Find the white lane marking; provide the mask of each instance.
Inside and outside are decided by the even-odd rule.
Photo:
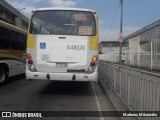
[[[93,84],[94,83],[91,83],[92,85],[93,90],[96,103],[98,111],[99,111],[100,116],[103,116],[101,111],[102,111],[98,98],[96,92],[95,88]],[[104,117],[100,117],[100,120],[104,120]]]

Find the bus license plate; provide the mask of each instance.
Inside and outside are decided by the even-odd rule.
[[[56,63],[56,67],[68,67],[68,64],[66,63]]]

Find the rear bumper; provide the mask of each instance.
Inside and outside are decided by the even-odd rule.
[[[77,73],[52,73],[36,72],[31,72],[30,70],[26,69],[26,79],[30,79],[41,80],[51,80],[66,81],[92,81],[97,82],[98,78],[98,72],[96,71],[91,74]]]

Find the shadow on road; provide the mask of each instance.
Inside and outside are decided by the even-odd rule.
[[[16,81],[20,80],[25,78],[25,74],[21,74],[19,75],[18,75],[8,78],[7,84],[9,84]]]
[[[62,95],[73,95],[84,96],[93,95],[91,83],[89,82],[70,82],[66,81],[68,82],[62,81],[55,81],[57,82],[52,82],[45,87],[41,92],[40,94],[50,94],[59,95],[57,94]]]

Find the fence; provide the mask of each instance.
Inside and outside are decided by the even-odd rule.
[[[107,85],[110,89],[111,90],[115,91],[116,93],[120,98],[128,107],[131,111],[160,111],[160,74],[153,73],[135,69],[127,67],[128,66],[123,66],[116,64],[100,61],[99,64],[99,80],[100,80],[104,83],[102,84],[107,84]],[[139,117],[140,120],[159,120],[160,118],[156,117]]]
[[[139,45],[140,46],[129,47],[122,50],[122,53],[124,53],[126,59],[125,64],[139,67],[147,68],[156,70],[160,70],[160,42],[154,41],[155,42],[151,42],[153,41],[149,42]],[[101,60],[113,62],[119,62],[119,52],[117,51],[113,51],[111,52],[110,52],[100,55],[99,58]]]

